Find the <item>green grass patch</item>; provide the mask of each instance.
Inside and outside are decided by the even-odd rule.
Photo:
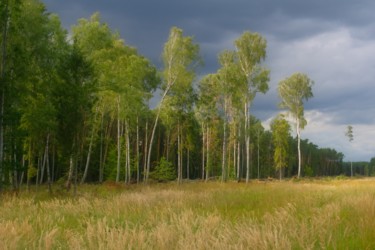
[[[317,180],[285,181],[240,183],[200,182],[178,184],[176,183],[130,186],[112,183],[79,186],[75,196],[62,190],[55,190],[51,196],[44,187],[29,192],[23,191],[17,196],[5,195],[1,196],[0,215],[0,249],[7,249],[145,249],[345,249],[375,249],[375,179],[340,180],[334,179]]]

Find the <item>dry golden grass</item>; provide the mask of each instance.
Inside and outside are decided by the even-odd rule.
[[[192,183],[179,186],[174,184],[133,187],[123,187],[108,191],[106,186],[80,186],[77,198],[62,196],[50,198],[43,192],[35,193],[21,193],[20,197],[2,197],[0,208],[0,249],[375,249],[375,179],[363,179],[361,180],[344,180],[258,183],[254,182],[248,185],[235,183]]]

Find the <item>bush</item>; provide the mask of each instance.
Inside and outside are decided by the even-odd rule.
[[[163,156],[160,160],[158,165],[156,166],[155,170],[150,173],[150,178],[162,182],[175,180],[177,175],[176,176],[176,171],[171,162],[168,162]]]

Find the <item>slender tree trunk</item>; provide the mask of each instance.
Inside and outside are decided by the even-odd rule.
[[[206,181],[208,181],[209,177],[210,161],[210,129],[207,125],[207,133],[206,137],[207,136],[206,143],[207,151],[206,149],[207,158],[206,156],[207,161],[206,168]]]
[[[191,150],[187,149],[187,173],[186,171],[187,175],[187,180],[191,179],[190,178],[190,164],[189,160],[190,156],[190,151]]]
[[[121,152],[121,130],[120,125],[121,127],[120,116],[120,97],[118,97],[117,102],[117,167],[116,182],[117,184],[120,180],[120,170]]]
[[[74,188],[73,192],[75,198],[77,194],[77,190],[78,176],[78,170],[77,165],[78,167],[78,162],[77,162],[78,160],[76,156],[76,163],[73,165],[75,165],[74,170]]]
[[[47,137],[46,141],[45,156],[46,161],[47,177],[48,189],[50,194],[52,194],[51,177],[50,173],[49,158],[49,148],[50,134],[48,134]]]
[[[27,191],[30,191],[30,181],[31,177],[29,175],[29,170],[31,169],[33,161],[32,152],[32,143],[30,140],[29,144],[28,155],[28,165],[26,177],[27,183]]]
[[[137,176],[137,184],[139,184],[140,180],[140,164],[139,157],[140,159],[139,146],[139,116],[137,116],[136,133],[136,160]]]
[[[159,126],[158,130],[158,134],[157,145],[157,152],[156,150],[157,155],[156,158],[158,163],[160,160],[160,156],[161,140],[161,130]]]
[[[205,127],[203,122],[202,124],[202,180],[204,180],[205,174]]]
[[[71,186],[71,184],[74,172],[74,164],[73,153],[71,153],[69,160],[69,169],[67,181],[65,185],[65,186],[68,192],[70,190]]]
[[[144,161],[143,178],[143,182],[146,183],[147,179],[147,168],[148,146],[148,120],[146,120],[145,134],[144,145]]]
[[[226,165],[225,167],[226,161],[226,140],[227,142],[226,135],[226,113],[225,115],[223,125],[223,138],[222,155],[222,182],[225,182],[226,180]]]
[[[101,116],[100,133],[100,151],[99,168],[99,182],[102,183],[103,181],[103,148],[103,132],[104,116],[104,112],[102,112]]]
[[[166,145],[166,160],[169,161],[169,147],[170,135],[170,131],[167,132]]]
[[[297,117],[296,126],[297,136],[298,152],[298,178],[302,177],[301,176],[301,157],[300,140],[300,129],[299,120]]]
[[[180,165],[179,163],[180,169],[180,180],[182,183],[183,177],[183,142],[182,129],[180,126]]]
[[[240,138],[241,140],[241,128],[239,124],[238,129],[238,133],[237,150],[237,181],[239,182],[241,177],[240,175],[241,155]]]
[[[43,158],[41,170],[40,180],[38,181],[40,181],[39,183],[41,186],[42,182],[43,184],[44,176],[46,161],[46,156],[44,152],[43,157]]]
[[[126,147],[126,176],[125,181],[126,183],[130,183],[131,179],[131,173],[130,156],[130,144],[129,129],[129,125],[127,121],[125,121],[125,129]]]
[[[248,104],[246,100],[245,105],[245,127],[246,153],[246,183],[250,182],[249,181],[250,171],[250,130],[250,119],[249,117]]]
[[[147,183],[148,181],[150,169],[150,164],[152,151],[152,147],[155,133],[159,118],[162,106],[163,103],[165,98],[169,91],[169,90],[173,84],[173,82],[169,84],[168,83],[166,90],[165,90],[161,99],[155,120],[155,122],[152,131],[149,145],[147,161],[147,165],[145,182]]]
[[[260,150],[259,145],[260,143],[259,144],[260,137],[259,139],[260,135],[259,131],[258,131],[257,146],[257,159],[258,175],[258,181],[260,178]]]
[[[111,132],[113,123],[115,122],[115,119],[110,119],[108,126],[107,125],[104,137],[105,135],[104,141],[105,139],[105,145],[103,158],[102,167],[102,181],[100,182],[103,182],[104,178],[104,170],[108,153],[108,148],[109,148]]]
[[[20,188],[22,187],[25,174],[26,170],[25,172],[25,158],[23,154],[22,159],[22,169],[24,169],[21,174],[19,185],[19,189]]]
[[[240,174],[241,158],[240,159],[241,154],[241,150],[240,141],[238,141],[237,144],[237,179],[239,182],[241,177]]]
[[[178,138],[177,142],[178,142],[177,148],[178,162],[177,166],[178,170],[178,183],[181,183],[182,176],[181,169],[181,143],[180,128],[180,124],[178,120],[178,130],[177,134]]]
[[[124,151],[125,160],[124,161],[125,165],[124,170],[124,183],[127,184],[128,182],[128,174],[129,176],[128,167],[128,158],[127,149],[128,151],[127,142],[127,125],[125,120],[124,124],[125,128],[124,137],[125,141],[124,142],[125,146]]]
[[[234,179],[237,175],[236,166],[237,154],[237,150],[236,152],[237,146],[237,141],[235,138],[233,141],[233,165]],[[235,137],[236,139],[236,136]]]
[[[40,176],[41,164],[41,158],[40,154],[38,154],[37,167],[36,183],[36,188],[38,188]]]
[[[13,179],[12,177],[13,183],[13,187],[16,192],[18,191],[18,185],[19,187],[18,178],[17,161],[17,154],[16,156],[17,149],[16,145],[14,142],[13,153],[13,165],[14,163],[13,170]]]
[[[55,180],[55,150],[56,152],[55,147],[53,143],[52,152],[52,170],[51,179],[51,183],[53,184]]]
[[[91,157],[93,143],[94,135],[96,132],[96,126],[95,124],[98,111],[98,109],[96,109],[94,117],[94,121],[92,127],[90,139],[88,152],[85,167],[84,172],[82,178],[80,182],[80,184],[82,184],[84,183],[87,176],[89,166]]]

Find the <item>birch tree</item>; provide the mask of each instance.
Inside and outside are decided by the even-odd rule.
[[[193,42],[193,38],[188,36],[187,37],[183,36],[183,31],[177,27],[173,27],[170,32],[169,37],[164,46],[164,50],[162,55],[164,67],[162,74],[163,87],[163,93],[156,111],[156,115],[151,134],[147,159],[147,165],[145,182],[147,182],[150,170],[150,166],[153,142],[156,129],[163,104],[166,97],[169,93],[171,89],[175,84],[179,84],[180,81],[187,78],[194,78],[196,65],[199,61],[199,46]]]
[[[291,76],[279,82],[278,88],[278,92],[281,99],[279,106],[288,110],[290,115],[294,118],[297,137],[298,161],[298,179],[301,175],[301,145],[300,147],[301,130],[306,126],[307,122],[304,117],[304,101],[306,101],[313,96],[312,90],[313,82],[307,75],[300,73],[296,73]]]
[[[213,130],[214,122],[218,116],[216,104],[217,104],[218,87],[217,80],[217,76],[214,74],[210,74],[203,77],[199,83],[198,88],[199,88],[197,105],[195,111],[195,115],[197,119],[201,125],[202,147],[202,163],[201,176],[202,180],[210,178],[208,174],[211,167],[211,159],[210,161],[212,139],[210,130],[211,131]]]
[[[288,160],[289,141],[290,133],[290,126],[288,122],[286,121],[282,115],[280,115],[274,119],[271,124],[272,136],[273,143],[274,147],[274,161],[275,167],[279,172],[279,176],[280,180],[282,179],[282,175],[283,169],[287,166]]]
[[[347,129],[345,133],[345,135],[348,139],[350,143],[352,142],[354,138],[353,133],[353,128],[350,124],[349,126],[348,124]],[[351,177],[353,177],[353,165],[351,160]]]
[[[233,110],[232,103],[236,102],[233,100],[235,89],[237,88],[236,84],[238,72],[235,62],[236,56],[235,52],[231,51],[223,51],[219,56],[219,62],[221,66],[216,75],[217,79],[218,87],[218,92],[219,96],[217,96],[218,100],[221,110],[223,122],[223,127],[222,160],[222,181],[226,181],[228,174],[227,158],[228,138],[228,124],[233,117],[232,110]]]
[[[245,119],[244,123],[245,131],[246,159],[246,184],[249,180],[250,170],[250,112],[251,105],[255,97],[258,92],[265,93],[268,91],[269,74],[269,70],[262,67],[262,63],[266,57],[266,48],[267,44],[265,39],[259,34],[246,31],[235,41],[235,45],[241,73],[244,79],[243,89],[244,99],[244,109]]]

